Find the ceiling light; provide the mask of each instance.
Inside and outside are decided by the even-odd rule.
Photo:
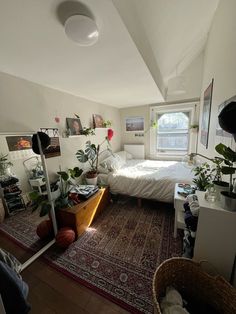
[[[65,23],[65,32],[68,37],[73,41],[80,45],[81,46],[90,46],[96,43],[98,39],[99,32],[96,24],[94,20],[87,16],[83,15],[73,15],[68,18]]]

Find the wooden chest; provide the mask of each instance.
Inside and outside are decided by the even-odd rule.
[[[57,218],[59,227],[69,227],[73,228],[76,233],[77,237],[81,235],[91,224],[94,220],[104,208],[108,205],[110,198],[109,188],[101,188],[98,192],[87,200],[82,202],[79,204],[70,208],[62,209],[57,213]]]

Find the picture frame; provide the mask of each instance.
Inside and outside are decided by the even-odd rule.
[[[50,138],[50,145],[44,150],[44,154],[46,159],[56,157],[61,156],[60,144],[59,137],[59,132],[58,128],[40,128],[40,131],[46,133]]]
[[[201,127],[200,140],[201,144],[205,146],[206,150],[208,147],[209,131],[210,127],[210,123],[211,107],[212,101],[213,87],[214,79],[212,79],[212,81],[204,92],[203,104],[202,119]]]
[[[138,116],[134,116],[136,117],[126,117],[125,120],[125,131],[128,132],[144,132],[144,117]]]
[[[68,132],[70,136],[72,136],[81,135],[82,127],[82,126],[81,122],[79,118],[66,118],[66,123]]]
[[[10,152],[25,150],[32,149],[32,137],[30,136],[21,135],[19,136],[6,136],[6,139],[9,151]]]
[[[104,128],[104,121],[103,117],[99,114],[93,114],[93,122],[94,128]]]

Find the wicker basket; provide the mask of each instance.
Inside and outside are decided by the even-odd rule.
[[[166,291],[166,287],[171,286],[175,287],[186,299],[193,299],[198,301],[196,302],[206,303],[212,306],[217,312],[224,314],[231,314],[236,313],[236,289],[229,284],[222,276],[211,276],[201,269],[200,265],[201,264],[186,258],[176,257],[164,261],[157,269],[153,278],[153,292],[155,313],[161,314],[159,303],[160,298],[164,296]]]

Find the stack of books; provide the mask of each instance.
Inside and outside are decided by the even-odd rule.
[[[93,195],[99,190],[98,186],[90,185],[78,185],[76,186],[72,186],[69,191],[71,193],[77,193],[80,197],[82,199],[87,199]]]

